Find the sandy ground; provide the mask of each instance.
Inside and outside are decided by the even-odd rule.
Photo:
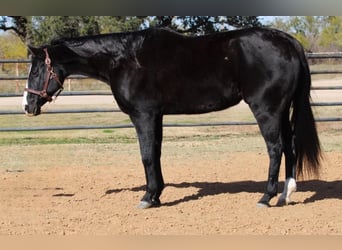
[[[162,207],[139,211],[136,206],[144,193],[145,180],[137,143],[42,145],[24,145],[0,146],[1,163],[0,170],[0,235],[159,235],[246,235],[342,235],[342,180],[341,123],[334,123],[333,132],[321,135],[325,158],[322,165],[321,177],[317,180],[302,180],[298,182],[298,190],[293,196],[294,204],[281,207],[257,208],[256,204],[264,191],[267,172],[268,160],[261,136],[252,133],[249,137],[238,137],[238,131],[250,128],[240,127],[223,128],[232,133],[228,136],[222,136],[222,129],[196,128],[195,133],[213,133],[218,133],[217,139],[199,140],[166,140],[163,145],[162,165],[166,187],[161,197]],[[325,92],[319,96],[323,100],[340,101],[340,92]],[[169,137],[179,133],[180,129],[170,128],[164,133]],[[19,99],[4,98],[6,106]],[[63,101],[61,96],[58,102],[64,103],[76,101],[68,97]],[[282,166],[280,180],[284,180],[284,170]],[[109,98],[101,102],[112,102]],[[278,190],[282,191],[282,181]],[[272,206],[277,202],[273,199]],[[187,134],[191,129],[187,128]]]
[[[166,187],[161,197],[162,207],[144,210],[135,208],[144,193],[145,180],[136,144],[114,144],[44,145],[44,156],[39,154],[40,145],[30,146],[12,146],[10,156],[16,155],[16,168],[11,168],[4,156],[0,174],[0,235],[35,235],[39,234],[58,235],[213,235],[221,234],[238,235],[244,234],[261,235],[329,235],[342,234],[342,179],[342,152],[326,152],[320,179],[299,181],[298,190],[293,196],[294,205],[281,207],[257,208],[256,203],[261,196],[265,187],[268,159],[261,145],[249,152],[240,152],[231,148],[225,152],[224,146],[231,139],[227,138],[211,142],[165,141],[162,162]],[[1,154],[5,155],[8,148],[0,147]],[[282,168],[280,180],[284,179]],[[273,199],[272,206],[277,202]]]

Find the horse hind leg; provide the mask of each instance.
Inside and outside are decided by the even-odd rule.
[[[280,139],[276,139],[272,140],[266,135],[265,138],[268,150],[269,160],[269,170],[267,183],[265,192],[261,199],[259,200],[258,205],[260,207],[266,206],[269,207],[270,205],[269,203],[271,199],[277,195],[278,191],[278,182],[281,159],[282,154],[281,147]]]
[[[260,207],[270,207],[269,203],[272,198],[277,195],[278,189],[278,180],[282,154],[282,148],[281,125],[281,119],[278,117],[280,116],[278,112],[273,112],[273,113],[260,109],[258,105],[254,106],[250,104],[250,107],[257,121],[262,135],[264,139],[266,144],[269,157],[269,167],[268,178],[265,193],[259,201],[257,205]]]
[[[288,112],[283,116],[282,127],[282,135],[283,147],[285,158],[285,162],[286,178],[283,191],[278,200],[277,206],[287,205],[291,203],[291,195],[296,191],[297,187],[295,178],[296,176],[296,163],[295,144],[295,140],[294,136],[289,119]]]
[[[286,178],[285,184],[284,185],[284,189],[278,200],[277,205],[278,206],[288,205],[292,202],[291,199],[291,195],[296,191],[297,187],[295,178],[289,177],[291,178]]]

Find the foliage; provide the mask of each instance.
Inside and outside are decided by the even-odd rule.
[[[282,30],[291,34],[300,41],[306,50],[311,51],[317,51],[319,46],[319,42],[320,36],[324,23],[324,17],[318,16],[293,16],[286,19],[276,18],[275,22],[271,25],[274,27]]]
[[[116,32],[122,32],[142,29],[150,27],[166,27],[185,34],[192,35],[205,34],[237,28],[263,25],[260,21],[258,16],[2,16],[0,19],[0,29],[5,31],[10,30],[17,34],[25,44],[30,44],[36,46],[49,43],[51,40],[62,37],[69,37]],[[336,16],[293,16],[289,17],[279,17],[274,19],[269,26],[283,30],[291,34],[301,42],[307,51],[337,51],[342,50],[342,17]]]
[[[1,58],[14,59],[23,59],[27,57],[27,52],[25,44],[14,34],[11,32],[0,36],[0,56]]]
[[[27,37],[27,32],[26,32],[28,24],[28,18],[24,16],[0,16],[0,29],[4,31],[9,31],[7,30],[14,31],[21,39],[25,40],[23,38]]]
[[[282,18],[276,18],[271,26],[282,30],[291,34],[299,40],[307,51],[317,52],[320,51],[338,51],[342,50],[342,17],[338,16],[292,16],[294,17]]]
[[[179,32],[189,34],[207,34],[220,31],[229,30],[236,28],[256,26],[262,26],[262,25],[257,16],[158,16],[153,18],[151,24],[155,26],[168,27]]]
[[[84,35],[93,35],[102,33],[119,32],[136,30],[154,26],[165,27],[187,34],[204,34],[224,30],[232,29],[232,27],[261,26],[257,16],[132,16],[124,17],[102,16],[15,16],[3,16],[0,20],[0,29],[5,30],[13,30],[26,44],[37,45],[45,44],[56,38],[65,37],[72,37]]]
[[[0,36],[0,58],[13,59],[23,59],[27,58],[27,49],[24,43],[12,32],[8,32]],[[15,66],[17,65],[11,64],[1,64],[1,71],[7,73],[14,73],[15,71]],[[23,71],[27,71],[27,68],[25,64],[20,64],[16,66],[18,66],[18,70]]]
[[[205,34],[237,28],[263,25],[260,21],[258,16],[0,16],[0,29],[5,31],[10,30],[17,34],[25,44],[29,44],[37,46],[48,43],[54,39],[62,37],[69,37],[107,33],[137,30],[155,26],[160,27],[167,27],[182,33],[192,35]],[[289,17],[279,17],[274,19],[269,26],[283,30],[291,34],[301,42],[307,51],[337,51],[342,50],[342,17],[336,16],[293,16]]]
[[[326,17],[326,24],[322,32],[320,41],[320,45],[326,48],[327,50],[332,51],[341,50],[342,48],[342,17],[340,16],[334,16],[330,17]]]
[[[39,45],[48,43],[52,40],[62,37],[74,37],[88,35],[94,35],[102,33],[116,32],[134,30],[139,28],[142,22],[142,19],[131,17],[116,17],[102,16],[104,17],[96,16],[37,16],[29,18],[31,25],[27,25],[27,31],[32,37],[30,44]]]

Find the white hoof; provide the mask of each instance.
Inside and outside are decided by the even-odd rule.
[[[296,182],[294,178],[290,178],[286,179],[283,192],[279,198],[277,204],[277,206],[287,205],[291,203],[291,198],[290,198],[293,192],[294,193],[296,191],[297,187]]]

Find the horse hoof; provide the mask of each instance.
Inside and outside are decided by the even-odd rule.
[[[145,209],[153,207],[159,207],[161,204],[159,200],[160,199],[155,199],[153,200],[151,201],[153,202],[146,201],[144,200],[140,201],[140,202],[137,207],[139,209]]]
[[[279,207],[288,205],[289,204],[289,200],[288,202],[285,198],[279,198],[276,205],[277,206]]]
[[[259,202],[258,204],[257,202],[257,207],[260,208],[267,208],[271,206],[267,203],[263,203]]]
[[[146,201],[142,201],[138,204],[137,208],[140,209],[146,209],[151,207],[154,205],[151,203]]]

